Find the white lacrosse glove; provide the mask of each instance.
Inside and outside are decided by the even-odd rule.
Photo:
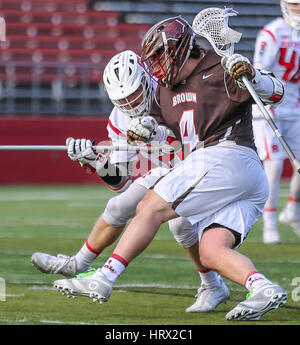
[[[103,168],[107,161],[107,157],[101,153],[97,153],[93,148],[93,144],[91,140],[85,139],[75,139],[71,137],[66,139],[67,153],[69,157],[72,161],[78,161],[83,168],[89,172],[99,172]]]
[[[261,76],[260,72],[253,67],[250,62],[249,59],[239,54],[234,54],[229,57],[222,57],[221,63],[224,69],[235,81],[240,88],[246,89],[245,85],[242,80],[242,76],[246,76],[251,83],[256,84],[260,80]]]
[[[144,116],[142,117],[136,117],[132,119],[129,125],[129,127],[127,131],[127,143],[132,144],[136,141],[149,142],[157,132],[158,124],[156,120],[151,116]]]

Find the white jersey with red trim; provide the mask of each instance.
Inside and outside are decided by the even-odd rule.
[[[282,103],[268,107],[275,118],[282,117],[300,115],[300,32],[295,30],[287,24],[283,18],[277,18],[265,26],[259,33],[256,41],[254,58],[253,63],[256,68],[273,72],[275,76],[283,81],[285,88],[284,98]],[[256,104],[253,108],[253,116],[261,116],[261,113]]]

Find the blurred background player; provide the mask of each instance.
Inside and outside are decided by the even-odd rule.
[[[150,154],[155,164],[164,164],[164,167],[158,167],[133,182],[131,175],[133,162],[138,158],[136,152],[128,151],[113,151],[109,159],[104,155],[93,150],[91,141],[86,139],[67,138],[67,144],[69,157],[91,172],[97,173],[109,188],[121,194],[109,200],[103,214],[99,217],[88,238],[77,254],[71,257],[66,255],[60,254],[56,256],[38,252],[33,254],[31,260],[34,266],[45,273],[60,274],[71,277],[83,272],[91,273],[90,269],[93,262],[105,248],[115,242],[124,228],[128,220],[135,215],[136,207],[151,186],[155,183],[157,179],[169,170],[169,164],[174,162],[173,157],[170,162],[164,163],[156,157],[161,153]],[[139,58],[133,51],[125,51],[112,58],[105,68],[103,80],[110,99],[115,106],[109,118],[107,128],[112,145],[124,146],[127,140],[126,134],[129,127],[134,131],[140,129],[139,138],[145,141],[153,139],[152,143],[158,144],[172,138],[168,136],[172,134],[165,126],[158,126],[152,117],[148,116],[153,96],[153,90],[156,86],[139,62]],[[217,305],[229,298],[229,291],[221,278],[216,272],[208,270],[200,264],[198,250],[198,233],[185,218],[178,218],[169,221],[169,228],[177,242],[184,248],[198,270],[201,280],[201,284],[196,296],[196,302],[185,311],[190,312],[206,312],[213,311]]]
[[[142,46],[142,60],[148,63],[152,75],[158,78],[160,84],[156,97],[157,106],[152,108],[151,113],[161,118],[183,144],[189,142],[192,152],[180,163],[159,179],[138,206],[136,215],[126,229],[113,253],[104,265],[92,275],[86,277],[58,280],[53,283],[57,290],[70,296],[85,296],[101,302],[108,300],[115,282],[128,264],[150,244],[162,223],[180,216],[185,217],[197,228],[199,236],[199,252],[201,263],[209,269],[217,271],[224,277],[246,288],[250,292],[249,297],[226,315],[227,320],[257,320],[267,312],[286,303],[287,294],[283,288],[271,282],[261,273],[257,271],[251,260],[235,250],[245,239],[251,227],[261,215],[268,195],[268,181],[256,151],[252,130],[252,99],[240,78],[246,74],[262,101],[271,103],[280,101],[283,96],[283,87],[280,81],[268,73],[259,71],[252,67],[248,59],[237,53],[223,60],[214,51],[206,50],[195,44],[193,31],[187,21],[180,17],[174,17],[162,21],[152,27],[145,35]],[[91,290],[90,285],[98,287]]]
[[[285,86],[285,96],[283,102],[279,104],[270,105],[269,109],[275,121],[277,126],[298,159],[300,158],[300,35],[300,0],[282,0],[280,2],[283,18],[277,18],[265,26],[258,35],[254,55],[254,66],[259,69],[271,71],[282,80]],[[269,196],[263,214],[263,243],[280,243],[280,238],[277,223],[277,215],[280,186],[280,182],[284,161],[287,157],[283,148],[276,136],[266,121],[259,119],[260,111],[256,105],[253,110],[255,120],[253,124],[256,144],[260,157],[263,162],[270,186]],[[292,227],[300,238],[300,175],[295,169],[290,182],[290,194],[288,202],[279,216],[279,221]]]

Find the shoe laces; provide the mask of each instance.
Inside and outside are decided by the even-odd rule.
[[[59,254],[58,253],[57,258],[61,259],[65,259],[61,264],[57,266],[57,267],[54,271],[53,273],[55,274],[59,273],[60,270],[64,267],[70,262],[72,258],[69,257],[69,256],[61,254]]]
[[[203,296],[203,292],[210,289],[210,287],[206,285],[201,285],[198,289],[196,294],[195,296],[196,298],[200,297],[201,293]]]
[[[250,300],[252,295],[252,292],[248,292],[246,296],[246,300]]]

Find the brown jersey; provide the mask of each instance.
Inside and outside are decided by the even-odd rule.
[[[252,99],[248,91],[238,87],[233,79],[226,73],[221,65],[221,59],[217,54],[209,49],[188,78],[170,89],[162,87],[158,87],[155,100],[150,114],[158,117],[159,122],[168,126],[174,133],[177,139],[183,144],[190,144],[190,149],[194,149],[201,141],[204,146],[210,146],[215,145],[225,140],[231,140],[236,142],[236,144],[246,146],[256,150],[254,142],[252,126]]]

